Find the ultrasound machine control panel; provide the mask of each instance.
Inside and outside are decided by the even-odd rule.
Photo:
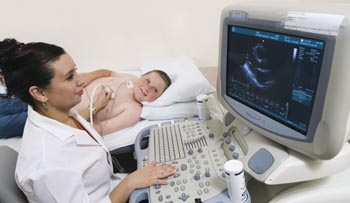
[[[160,127],[150,127],[143,130],[138,135],[135,146],[138,163],[139,168],[149,164],[154,160],[159,164],[174,164],[178,166],[178,171],[173,175],[167,178],[169,184],[152,186],[146,189],[137,190],[130,196],[130,202],[142,202],[142,200],[147,199],[152,203],[157,202],[171,203],[184,202],[194,203],[201,202],[206,202],[223,203],[230,202],[227,192],[227,186],[225,178],[224,163],[230,159],[239,159],[244,154],[236,143],[233,136],[224,131],[224,127],[221,121],[217,120],[209,120],[207,121],[186,121],[169,124],[164,125]]]

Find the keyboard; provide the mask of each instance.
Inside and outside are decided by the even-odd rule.
[[[217,120],[211,120],[207,121],[187,121],[175,123],[158,127],[152,128],[140,133],[144,137],[148,137],[148,149],[136,149],[136,153],[139,161],[139,167],[143,167],[154,160],[159,164],[175,164],[179,168],[177,173],[167,178],[169,185],[159,185],[151,186],[147,192],[149,202],[175,203],[184,202],[192,203],[204,201],[215,202],[225,202],[224,199],[228,202],[227,193],[224,192],[227,188],[223,166],[227,159],[224,151],[223,146],[227,144],[223,138],[223,124]]]

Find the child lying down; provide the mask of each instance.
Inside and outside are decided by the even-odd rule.
[[[95,129],[102,135],[106,135],[128,127],[134,124],[140,120],[140,118],[142,107],[142,102],[151,102],[155,100],[170,86],[171,82],[170,78],[165,72],[158,70],[153,70],[142,75],[139,79],[136,75],[111,72],[110,77],[101,77],[94,80],[86,86],[81,102],[72,109],[81,112],[88,107],[92,97],[94,100],[92,108],[94,124]],[[99,102],[97,97],[101,96],[104,91],[109,100],[108,103],[98,105]],[[96,86],[100,86],[94,94],[92,96],[93,90]]]

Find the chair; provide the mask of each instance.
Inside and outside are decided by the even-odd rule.
[[[0,202],[3,203],[26,203],[28,202],[25,196],[21,190],[18,187],[15,181],[14,175],[16,164],[18,153],[14,150],[11,148],[7,146],[0,146]]]

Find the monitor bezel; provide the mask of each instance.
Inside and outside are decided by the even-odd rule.
[[[322,113],[327,92],[328,82],[330,77],[333,55],[336,41],[335,36],[304,32],[293,30],[283,28],[283,23],[279,21],[275,21],[247,18],[243,20],[230,17],[226,17],[223,22],[221,33],[220,74],[220,79],[221,91],[220,93],[227,104],[241,117],[250,122],[247,124],[254,128],[258,127],[263,130],[268,132],[273,135],[303,142],[313,142],[319,122],[322,120]],[[325,42],[323,57],[320,74],[310,120],[307,132],[304,134],[273,119],[233,99],[227,95],[226,78],[227,74],[228,30],[229,26],[238,26],[252,29],[256,29],[281,34],[308,38]]]

